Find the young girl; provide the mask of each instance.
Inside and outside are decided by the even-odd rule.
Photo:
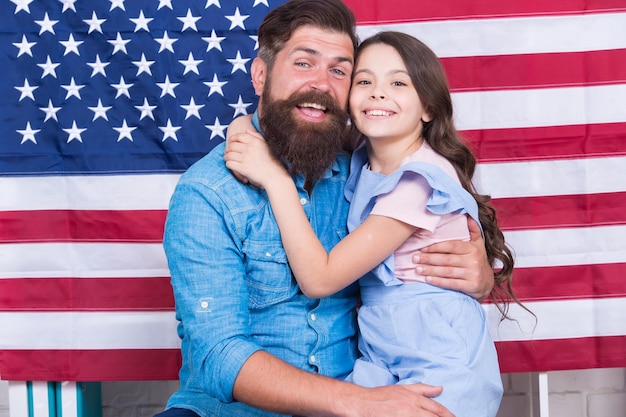
[[[487,203],[489,197],[477,193],[471,182],[476,162],[470,151],[460,140],[453,123],[451,98],[444,72],[437,57],[426,45],[411,36],[395,32],[382,32],[364,41],[358,51],[349,102],[353,124],[366,136],[365,143],[354,152],[345,195],[351,203],[348,224],[350,234],[327,254],[309,225],[291,178],[282,164],[272,158],[261,136],[251,131],[230,137],[225,157],[228,167],[268,193],[290,264],[301,289],[309,297],[320,298],[334,293],[360,278],[362,305],[359,310],[359,348],[362,355],[348,380],[369,387],[393,384],[425,383],[444,386],[443,394],[435,398],[457,416],[496,416],[501,398],[502,388],[496,351],[486,323],[485,312],[477,301],[462,293],[430,286],[415,271],[410,255],[417,249],[445,240],[470,239],[465,213],[480,221],[491,265],[498,261],[501,267],[495,274],[494,297],[505,317],[508,298],[516,300],[509,285],[514,261],[497,224],[494,209]]]

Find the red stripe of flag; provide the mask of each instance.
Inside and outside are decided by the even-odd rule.
[[[133,278],[26,278],[0,279],[0,311],[111,311],[131,311],[174,310],[174,300],[169,277],[135,277]]]
[[[569,227],[583,227],[607,225],[626,225],[626,213],[623,209],[626,205],[626,192],[618,192],[614,193],[606,193],[515,198],[500,198],[492,200],[492,204],[497,210],[499,226],[504,230],[522,230]]]
[[[589,298],[610,298],[626,296],[626,282],[623,278],[623,274],[626,269],[626,263],[614,263],[610,264],[593,264],[549,267],[515,268],[513,274],[513,285],[516,296],[523,302],[534,301],[557,300]]]
[[[563,53],[552,53],[441,58],[441,61],[446,71],[451,90],[455,92],[467,91],[542,88],[620,84],[626,83],[626,49]]]
[[[626,362],[626,336],[605,336],[597,337],[506,342],[495,342],[499,357],[501,373],[567,370],[600,368],[623,367]]]
[[[0,299],[1,311],[131,311],[174,310],[174,302],[169,277],[152,277],[150,278],[20,278],[0,280]],[[622,297],[626,296],[626,281],[622,278],[626,263],[614,263],[547,267],[515,268],[513,281],[516,294],[523,302],[536,301],[570,299]]]
[[[0,241],[6,243],[23,242],[130,242],[161,243],[166,211],[151,210],[125,211],[43,210],[41,211],[22,211],[0,212]],[[500,226],[505,230],[539,229],[544,228],[626,224],[626,212],[622,209],[626,203],[626,192],[611,193],[532,197],[524,197],[522,204],[520,198],[499,198],[492,201],[497,210]]]
[[[79,380],[83,381],[140,380],[177,380],[181,361],[179,349],[118,349],[114,350],[5,350],[0,357],[4,380],[18,380],[23,377],[23,367],[29,367],[29,380]],[[600,337],[504,342],[495,342],[499,357],[501,372],[534,372],[540,369],[545,371],[619,367],[626,361],[626,336],[606,336]],[[119,367],[118,363],[132,363],[133,367]],[[594,352],[581,356],[580,352]]]
[[[626,155],[626,123],[608,123],[598,124],[501,129],[467,130],[461,132],[471,146],[474,153],[480,162],[492,162],[567,159],[573,158]]]
[[[467,19],[512,16],[540,16],[570,14],[581,14],[593,12],[609,12],[626,10],[623,0],[558,0],[544,1],[540,0],[494,1],[481,0],[477,1],[457,0],[425,0],[417,2],[408,2],[404,0],[386,0],[382,2],[378,0],[345,0],[346,4],[353,10],[360,24],[381,24],[389,22],[421,21]]]
[[[28,369],[28,379],[35,381],[127,381],[152,380],[177,380],[181,362],[180,349],[117,349],[113,350],[3,350],[0,356],[0,365],[3,380],[24,380],[24,369]],[[125,364],[133,366],[120,366],[120,364]]]
[[[157,243],[162,241],[165,220],[167,210],[29,210],[27,211],[6,211],[0,212],[0,242],[4,243],[23,242],[105,242],[132,242]]]
[[[26,242],[132,242],[161,243],[166,212],[150,211],[124,212],[124,216],[117,216],[119,212],[103,211],[80,211],[82,216],[78,216],[75,210],[23,211],[0,212],[0,241],[5,243]],[[626,204],[626,192],[613,193],[511,198],[500,198],[492,200],[492,204],[498,211],[498,219],[503,230],[515,230],[626,224],[626,212],[622,209]],[[107,228],[93,228],[93,221],[103,222],[111,220]],[[67,218],[71,218],[71,227],[68,226]]]

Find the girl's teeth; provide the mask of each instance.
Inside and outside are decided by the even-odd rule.
[[[367,115],[376,116],[386,116],[390,115],[390,113],[382,110],[372,110],[366,112]]]

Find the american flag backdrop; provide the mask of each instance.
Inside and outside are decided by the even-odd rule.
[[[58,380],[81,381],[177,379],[180,356],[168,270],[161,242],[168,201],[181,172],[224,139],[225,128],[234,116],[251,113],[257,105],[248,74],[256,48],[256,29],[265,14],[282,0],[0,0],[0,136],[0,378],[6,380]],[[403,30],[426,42],[443,61],[451,85],[458,127],[471,143],[479,160],[476,185],[493,196],[507,240],[516,252],[515,290],[538,320],[513,305],[511,312],[517,321],[499,323],[494,305],[485,304],[497,344],[503,373],[626,366],[626,50],[626,5],[623,0],[478,0],[348,0],[358,19],[361,39],[381,29]]]

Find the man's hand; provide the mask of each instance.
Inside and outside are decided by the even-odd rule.
[[[437,243],[423,249],[423,253],[414,256],[413,261],[417,264],[416,269],[417,273],[426,277],[426,281],[436,286],[463,292],[480,301],[489,296],[494,284],[494,277],[493,270],[487,259],[483,238],[478,224],[472,219],[468,217],[468,224],[471,238],[470,242],[458,241],[449,241]]]
[[[329,377],[304,371],[289,364],[264,351],[257,351],[251,355],[240,370],[233,387],[233,398],[255,407],[282,414],[317,417],[455,417],[444,406],[431,399],[442,393],[442,387],[429,386],[423,384],[386,386],[374,388],[367,388]],[[269,383],[260,384],[261,380]]]
[[[443,406],[430,398],[428,397],[435,397],[442,392],[442,387],[437,387],[421,384],[413,385],[397,385],[381,387],[366,390],[366,394],[364,398],[355,398],[355,404],[350,406],[352,411],[344,415],[358,417],[377,417],[381,416],[392,417],[454,417],[452,413]]]

